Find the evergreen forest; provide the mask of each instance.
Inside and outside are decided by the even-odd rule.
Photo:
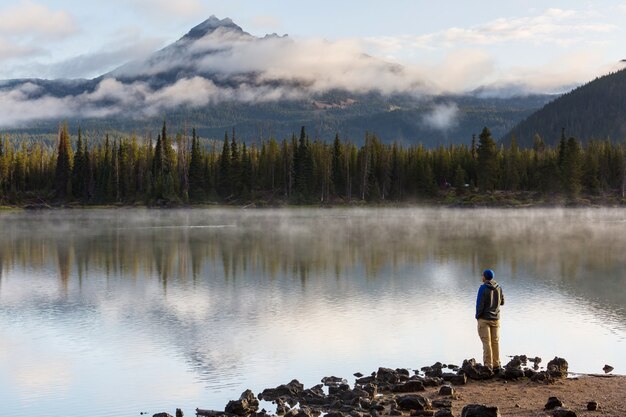
[[[73,203],[88,205],[113,204],[133,205],[226,204],[305,204],[365,202],[403,202],[440,201],[451,196],[465,198],[502,192],[511,194],[529,192],[572,200],[585,196],[609,196],[623,200],[626,165],[626,145],[607,141],[590,141],[584,145],[574,137],[567,137],[563,129],[557,146],[551,147],[536,135],[532,147],[519,147],[514,137],[507,145],[498,145],[487,127],[467,145],[451,145],[428,149],[421,145],[384,144],[375,134],[366,133],[363,144],[358,145],[342,140],[337,134],[333,141],[312,140],[303,126],[299,134],[280,141],[272,139],[256,144],[247,144],[237,138],[235,131],[225,133],[223,141],[200,141],[194,129],[189,136],[181,131],[171,136],[165,120],[156,140],[140,139],[133,135],[92,144],[79,128],[73,141],[67,125],[60,126],[56,146],[51,147],[39,142],[19,142],[5,135],[0,141],[0,205],[64,204]]]

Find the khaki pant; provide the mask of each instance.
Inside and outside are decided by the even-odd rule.
[[[483,345],[483,365],[493,368],[501,366],[499,351],[499,333],[500,325],[499,320],[492,320],[478,319],[478,333]]]

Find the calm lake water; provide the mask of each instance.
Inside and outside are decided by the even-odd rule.
[[[0,402],[3,414],[13,416],[136,416],[181,408],[189,416],[196,407],[219,409],[249,387],[256,393],[296,378],[310,387],[329,374],[353,379],[353,372],[369,373],[381,366],[415,369],[438,361],[460,364],[464,358],[482,358],[473,311],[482,269],[493,268],[507,298],[502,313],[502,355],[526,354],[543,357],[545,363],[556,355],[567,358],[574,372],[600,372],[605,363],[615,366],[615,373],[626,374],[626,210],[457,210],[405,209],[161,210],[121,209],[0,213]]]

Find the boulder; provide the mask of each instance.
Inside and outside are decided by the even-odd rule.
[[[425,386],[434,387],[439,386],[443,384],[444,379],[440,377],[427,377],[422,380],[423,385]]]
[[[246,390],[240,396],[239,400],[235,400],[229,401],[225,408],[225,413],[229,414],[233,414],[239,416],[245,416],[249,414],[254,413],[258,410],[259,405],[258,401],[254,395],[251,390]]]
[[[275,388],[268,388],[258,395],[258,398],[264,400],[269,401],[273,401],[281,397],[290,398],[295,398],[304,390],[304,386],[299,381],[294,379],[290,383],[281,385]]]
[[[209,417],[227,417],[224,411],[209,410],[196,408],[196,416]]]
[[[275,401],[277,406],[276,410],[276,414],[279,415],[283,415],[287,413],[290,409],[290,407],[280,398]]]
[[[302,391],[298,397],[300,403],[308,405],[324,405],[328,403],[328,399],[322,388],[323,387],[322,383],[308,389]]]
[[[315,417],[319,416],[320,412],[311,409],[307,407],[302,407],[298,409],[293,409],[288,412],[285,416],[286,417]]]
[[[439,410],[433,415],[436,417],[454,417],[454,416],[450,408],[443,408]]]
[[[531,369],[525,369],[524,372],[524,376],[528,378],[533,378],[535,376],[536,372],[535,370]]]
[[[555,417],[577,417],[577,415],[575,412],[565,408],[560,407],[553,410],[552,411],[552,416]]]
[[[451,383],[454,385],[465,385],[467,382],[467,377],[465,373],[456,374],[452,373],[443,373],[442,378],[443,380]]]
[[[349,384],[347,380],[343,378],[332,376],[328,376],[330,377],[326,377],[322,378],[321,382],[326,386],[333,386],[344,385]]]
[[[443,368],[443,364],[439,362],[437,362],[431,366],[427,367],[422,367],[421,369],[427,377],[441,377],[443,372],[442,369]]]
[[[452,395],[454,394],[454,390],[451,386],[447,385],[443,385],[439,390],[439,395],[448,395],[446,396]]]
[[[423,391],[425,390],[424,384],[420,381],[416,380],[410,380],[405,383],[394,385],[391,391],[395,393],[405,393]]]
[[[430,400],[424,396],[420,395],[406,395],[404,396],[400,396],[396,398],[396,403],[399,408],[405,410],[430,410],[432,407]]]
[[[493,406],[489,406],[478,404],[469,404],[462,408],[461,417],[502,417],[497,407]]]
[[[159,413],[153,414],[153,417],[172,417],[169,413],[163,412]]]
[[[364,377],[360,377],[354,382],[358,385],[363,385],[376,382],[376,377],[374,376],[368,376]]]
[[[400,381],[400,377],[399,373],[395,370],[387,368],[380,367],[376,375],[376,378],[378,381],[390,384],[396,384]]]
[[[438,408],[451,408],[452,406],[452,400],[448,399],[436,399],[438,400],[433,400],[432,403],[433,407]]]
[[[613,367],[607,364],[605,364],[603,368],[603,370],[605,373],[609,373],[613,371],[614,369]]]
[[[568,363],[564,358],[556,357],[547,364],[547,371],[549,375],[555,378],[566,378],[568,370]]]
[[[434,416],[435,413],[434,410],[413,410],[410,415],[413,416],[425,416],[429,417]]]
[[[494,376],[493,372],[490,368],[485,366],[478,363],[473,358],[468,360],[464,360],[461,369],[462,371],[468,378],[478,380],[483,380],[492,378]]]
[[[598,402],[594,401],[591,401],[587,403],[587,410],[590,411],[596,411],[600,408]]]
[[[377,385],[375,384],[369,383],[362,387],[362,389],[368,393],[371,398],[373,398],[378,395]]]
[[[346,415],[340,411],[331,411],[324,416],[327,417],[345,417]]]
[[[553,396],[548,398],[548,400],[544,407],[544,410],[551,410],[556,408],[557,407],[563,407],[563,402],[557,397]]]
[[[350,390],[350,386],[347,384],[341,384],[339,385],[330,385],[329,388],[329,395],[336,395],[344,391]]]

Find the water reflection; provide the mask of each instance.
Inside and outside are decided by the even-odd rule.
[[[311,210],[138,210],[122,209],[3,214],[0,218],[0,368],[9,370],[0,382],[0,400],[16,397],[14,414],[52,409],[69,416],[67,404],[107,403],[126,406],[124,410],[105,405],[96,415],[120,415],[138,412],[146,405],[219,407],[248,387],[258,390],[299,377],[309,386],[326,374],[368,372],[378,365],[419,366],[442,359],[456,361],[479,352],[472,309],[481,269],[491,266],[508,292],[503,340],[507,353],[562,354],[578,365],[576,370],[594,370],[596,360],[613,360],[618,370],[625,331],[626,210],[429,210],[425,209]],[[28,381],[40,379],[49,387],[28,388]],[[565,343],[566,338],[580,338],[584,333],[585,345]],[[64,376],[56,381],[46,379],[51,372]],[[585,356],[590,350],[597,354],[593,361]]]

